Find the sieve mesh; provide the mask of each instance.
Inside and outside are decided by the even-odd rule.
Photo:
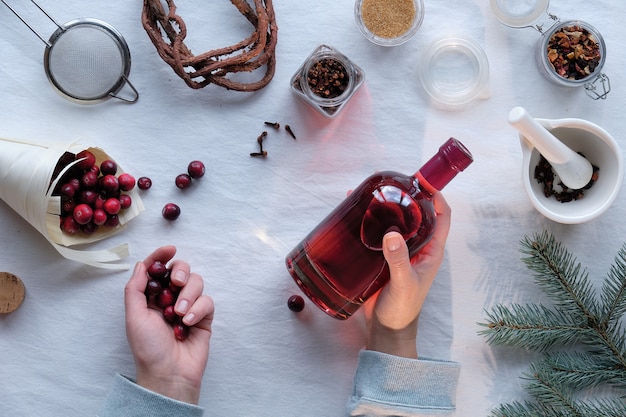
[[[83,22],[76,25],[67,27],[59,33],[47,52],[47,72],[51,82],[63,93],[80,100],[92,100],[101,98],[117,90],[117,86],[123,81],[127,62],[124,49],[117,38],[105,28]]]

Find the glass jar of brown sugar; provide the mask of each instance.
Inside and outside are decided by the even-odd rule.
[[[395,46],[403,44],[413,37],[420,27],[423,21],[425,11],[423,0],[356,0],[354,9],[355,17],[358,26],[363,35],[370,41],[375,44],[382,46]]]
[[[327,45],[320,45],[312,53],[294,75],[291,79],[291,88],[294,93],[326,117],[335,117],[343,108],[363,82],[364,76],[363,70],[337,50]]]

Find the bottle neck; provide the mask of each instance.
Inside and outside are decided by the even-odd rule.
[[[442,190],[458,173],[462,171],[473,162],[473,157],[467,148],[460,142],[453,138],[451,138],[440,147],[439,151],[413,175],[422,183],[427,183],[427,185],[437,190]]]

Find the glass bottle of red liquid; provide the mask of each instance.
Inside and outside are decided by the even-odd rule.
[[[472,163],[473,157],[464,145],[454,138],[450,138],[429,161],[412,176],[390,171],[376,173],[364,181],[301,242],[286,256],[286,265],[293,278],[305,294],[326,313],[338,319],[347,319],[370,297],[389,281],[389,270],[382,252],[382,238],[389,229],[399,231],[406,240],[411,256],[415,255],[432,237],[436,216],[432,199],[434,191],[443,189],[456,175]]]

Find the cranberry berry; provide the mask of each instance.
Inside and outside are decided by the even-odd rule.
[[[162,290],[162,286],[159,280],[153,278],[148,280],[145,292],[147,296],[157,296]]]
[[[106,192],[111,194],[116,192],[120,189],[119,184],[118,178],[111,174],[108,174],[102,177],[101,176],[100,184],[101,188]]]
[[[301,296],[297,295],[292,295],[288,300],[287,305],[288,303],[288,307],[291,311],[298,312],[299,312],[303,310],[305,305],[304,300]]]
[[[158,294],[157,299],[157,305],[162,308],[172,305],[176,302],[176,297],[174,293],[168,288],[165,288]]]
[[[188,173],[191,178],[197,179],[202,177],[205,173],[205,166],[202,162],[198,160],[193,160],[195,161],[190,162],[188,166]]]
[[[171,324],[176,324],[178,323],[180,318],[174,309],[174,305],[167,305],[163,310],[163,316],[166,321]]]
[[[108,216],[104,209],[95,209],[93,212],[93,216],[92,220],[94,224],[99,225],[103,225],[107,222],[108,218]]]
[[[180,189],[185,189],[191,186],[192,182],[191,176],[187,174],[180,174],[175,178],[175,182],[176,186]]]
[[[80,152],[76,155],[76,159],[80,161],[75,165],[79,168],[85,170],[90,169],[90,167],[96,163],[96,159],[95,155],[91,152],[86,150]]]
[[[92,220],[93,212],[92,208],[88,205],[83,203],[78,205],[74,208],[73,215],[74,219],[79,225],[83,225],[88,223]]]
[[[105,212],[109,214],[114,215],[119,213],[121,209],[121,204],[119,199],[115,198],[108,198],[105,202],[103,207]]]
[[[151,188],[152,184],[152,182],[150,178],[146,177],[140,177],[137,181],[137,185],[139,189],[144,190]]]
[[[123,191],[128,191],[132,190],[135,186],[136,182],[134,177],[128,173],[124,173],[118,176],[119,189]]]
[[[100,168],[101,173],[103,176],[108,175],[115,175],[117,172],[117,164],[113,161],[109,159],[107,159],[101,163]]]
[[[162,211],[162,215],[166,220],[173,221],[177,219],[180,215],[181,211],[179,206],[173,203],[168,203],[163,207]]]
[[[173,326],[174,334],[177,340],[182,341],[186,340],[189,336],[190,328],[182,323],[178,323]]]
[[[166,276],[168,272],[166,265],[163,262],[159,261],[154,261],[147,269],[147,274],[152,278],[158,279],[160,280]]]
[[[81,186],[87,189],[92,189],[96,187],[98,183],[98,176],[95,172],[88,171],[82,176],[81,181]]]

